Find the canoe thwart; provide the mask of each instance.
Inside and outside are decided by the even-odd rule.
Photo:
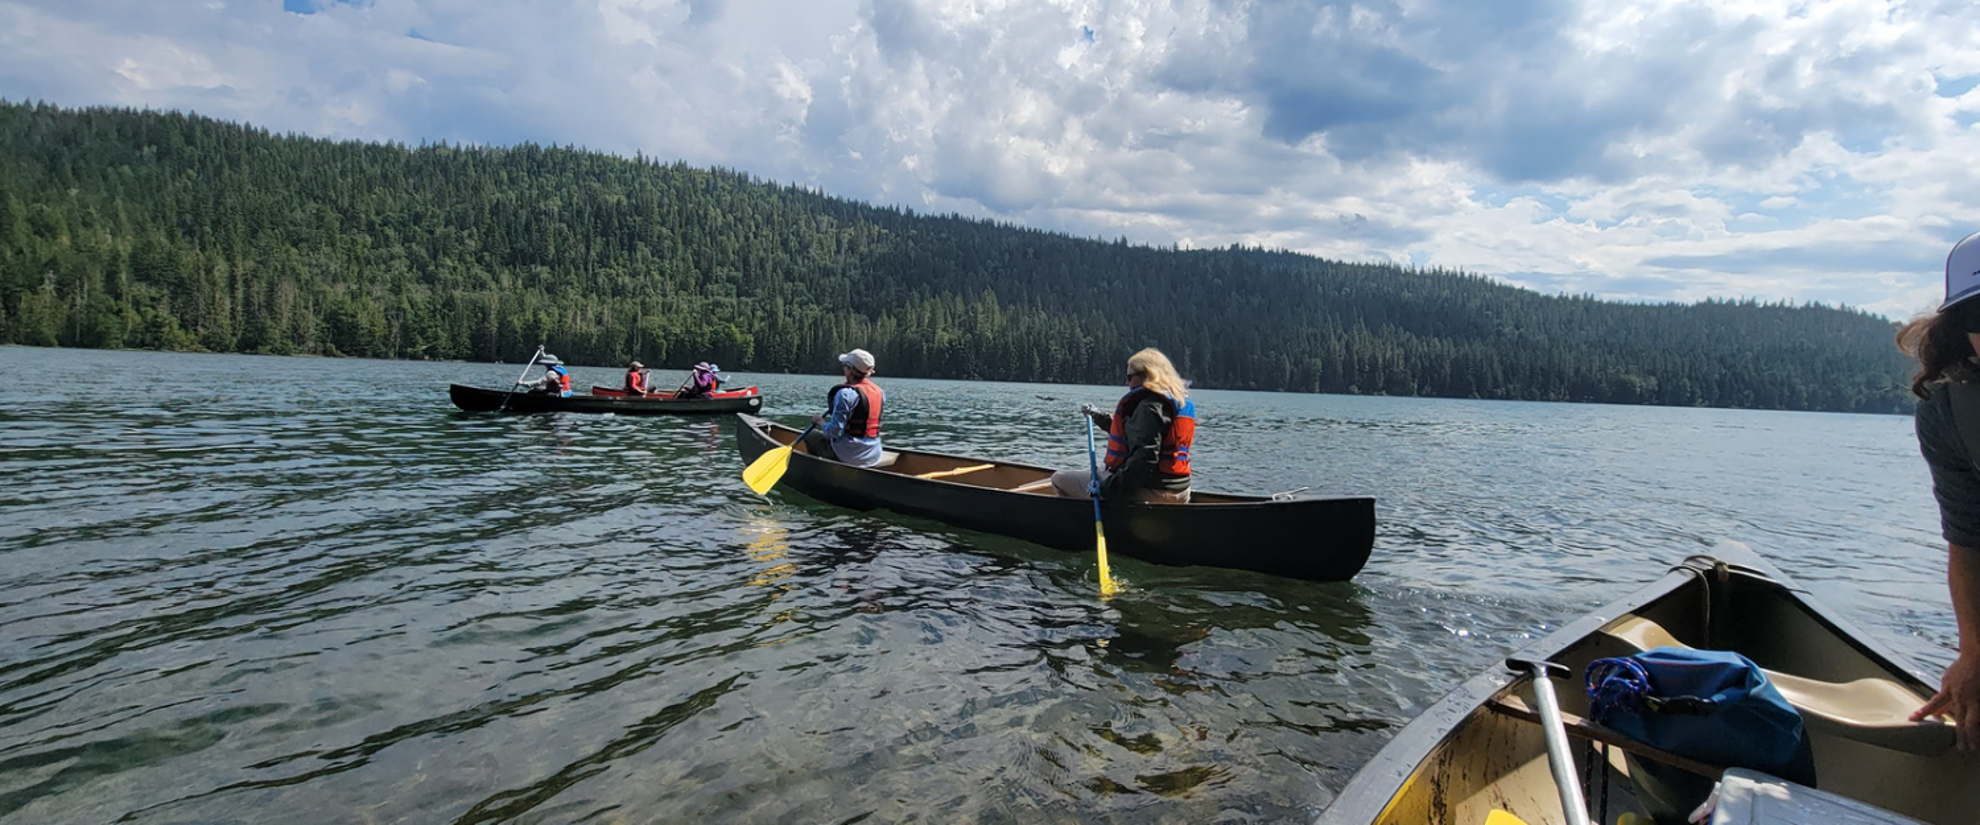
[[[1052,483],[1052,479],[1049,477],[1024,484],[1010,489],[1011,492],[1035,492],[1050,487]]]
[[[1559,715],[1568,734],[1612,746],[1636,756],[1672,766],[1707,778],[1716,779],[1723,773],[1724,768],[1678,755],[1638,741],[1620,733],[1601,726],[1573,713],[1562,711]],[[1538,724],[1542,720],[1539,713],[1518,696],[1509,694],[1486,703],[1486,708],[1503,715]]]
[[[990,463],[932,472],[917,474],[913,477],[920,479],[940,479],[972,473],[994,468],[998,465]]]

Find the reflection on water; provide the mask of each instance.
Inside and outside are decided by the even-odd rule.
[[[797,570],[787,559],[790,554],[790,539],[788,529],[772,524],[760,524],[741,529],[738,534],[748,537],[744,548],[753,563],[763,568],[761,572],[751,578],[749,584],[760,587],[776,587],[773,599],[785,594],[791,587],[779,584]]]
[[[1109,602],[1116,614],[1111,637],[1101,637],[1097,643],[1103,662],[1124,671],[1147,674],[1172,680],[1163,686],[1173,694],[1195,689],[1190,683],[1195,673],[1181,666],[1185,648],[1208,638],[1212,628],[1204,621],[1189,621],[1188,615],[1179,611],[1172,612],[1139,600],[1118,598]]]
[[[752,564],[760,571],[749,577],[748,585],[766,589],[772,602],[789,594],[796,586],[789,581],[799,568],[790,561],[790,537],[787,528],[766,521],[756,520],[738,532],[748,538],[744,548]],[[773,624],[792,622],[797,616],[796,609],[785,609],[775,613],[768,621]],[[774,639],[764,643],[778,643],[783,639]]]
[[[1903,418],[1200,392],[1196,467],[1205,490],[1374,493],[1381,525],[1374,558],[1356,582],[1328,584],[1110,559],[1132,588],[1099,600],[1091,552],[1067,553],[896,515],[843,511],[783,490],[757,497],[744,487],[727,419],[460,414],[445,401],[448,382],[503,386],[510,366],[0,349],[0,367],[77,379],[0,386],[0,751],[0,822],[262,822],[272,810],[298,822],[695,821],[1284,821],[1310,818],[1395,729],[1462,677],[1719,539],[1741,540],[1781,560],[1820,597],[1930,666],[1947,661],[1953,635],[1925,475]],[[1086,464],[1080,403],[1110,404],[1119,389],[895,380],[887,381],[891,443],[1054,466]],[[831,377],[760,376],[772,419],[801,424]],[[616,383],[618,370],[578,368],[578,382]]]

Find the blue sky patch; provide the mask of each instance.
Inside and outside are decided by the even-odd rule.
[[[1935,93],[1940,97],[1955,98],[1964,94],[1980,84],[1980,74],[1955,77],[1935,77],[1936,85]]]
[[[342,5],[354,7],[361,7],[369,5],[370,0],[282,0],[283,9],[287,12],[304,15],[312,15],[325,10],[334,5]]]

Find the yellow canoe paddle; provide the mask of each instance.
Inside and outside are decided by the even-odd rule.
[[[742,479],[757,494],[766,494],[780,480],[787,470],[794,446],[802,441],[818,425],[814,423],[789,445],[773,448],[760,455],[743,470]]]
[[[1104,526],[1101,516],[1098,467],[1093,435],[1094,421],[1088,416],[1087,421],[1087,436],[1089,453],[1090,479],[1089,493],[1094,505],[1098,574],[1101,596],[1105,598],[1114,595],[1116,591],[1116,585],[1111,577],[1108,564]]]

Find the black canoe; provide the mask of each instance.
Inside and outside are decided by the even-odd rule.
[[[763,396],[753,387],[700,399],[676,399],[669,396],[630,397],[622,394],[608,395],[574,395],[566,397],[487,389],[455,384],[450,386],[450,399],[461,410],[476,412],[502,411],[520,413],[563,412],[586,413],[614,413],[624,415],[672,415],[752,412],[761,408]]]
[[[1971,823],[1980,809],[1980,758],[1956,751],[1953,728],[1937,721],[1909,722],[1908,716],[1936,691],[1936,683],[1835,615],[1808,601],[1806,591],[1743,546],[1725,542],[1710,554],[1690,557],[1661,579],[1562,628],[1513,655],[1515,660],[1548,661],[1567,666],[1566,678],[1552,679],[1570,746],[1574,776],[1600,784],[1584,798],[1609,823],[1625,812],[1648,814],[1629,774],[1658,774],[1630,760],[1679,765],[1661,750],[1620,755],[1629,740],[1588,720],[1590,704],[1580,681],[1589,662],[1662,646],[1736,651],[1756,662],[1802,717],[1813,749],[1819,793],[1928,822]],[[1530,675],[1496,665],[1462,684],[1410,722],[1354,776],[1318,820],[1321,825],[1480,825],[1497,808],[1533,825],[1566,822],[1559,788],[1550,775],[1548,751]],[[1736,822],[1906,822],[1869,815],[1842,817],[1831,810],[1783,819],[1727,817]],[[1589,776],[1587,742],[1612,739],[1605,778]],[[1680,770],[1716,777],[1722,767],[1693,763]],[[1782,798],[1812,795],[1776,784]]]
[[[1314,581],[1344,581],[1355,575],[1369,559],[1375,534],[1374,498],[1366,496],[1249,496],[1195,492],[1189,504],[1104,502],[1102,510],[1109,552],[1165,565],[1197,565],[1247,570]],[[965,528],[1015,537],[1062,550],[1091,553],[1096,548],[1091,501],[1060,497],[1049,486],[1050,468],[909,450],[887,449],[880,468],[857,468],[807,455],[799,445],[780,484],[824,502],[862,510],[879,508],[933,519]],[[793,443],[801,432],[751,416],[737,416],[737,444],[745,464],[772,448]]]

